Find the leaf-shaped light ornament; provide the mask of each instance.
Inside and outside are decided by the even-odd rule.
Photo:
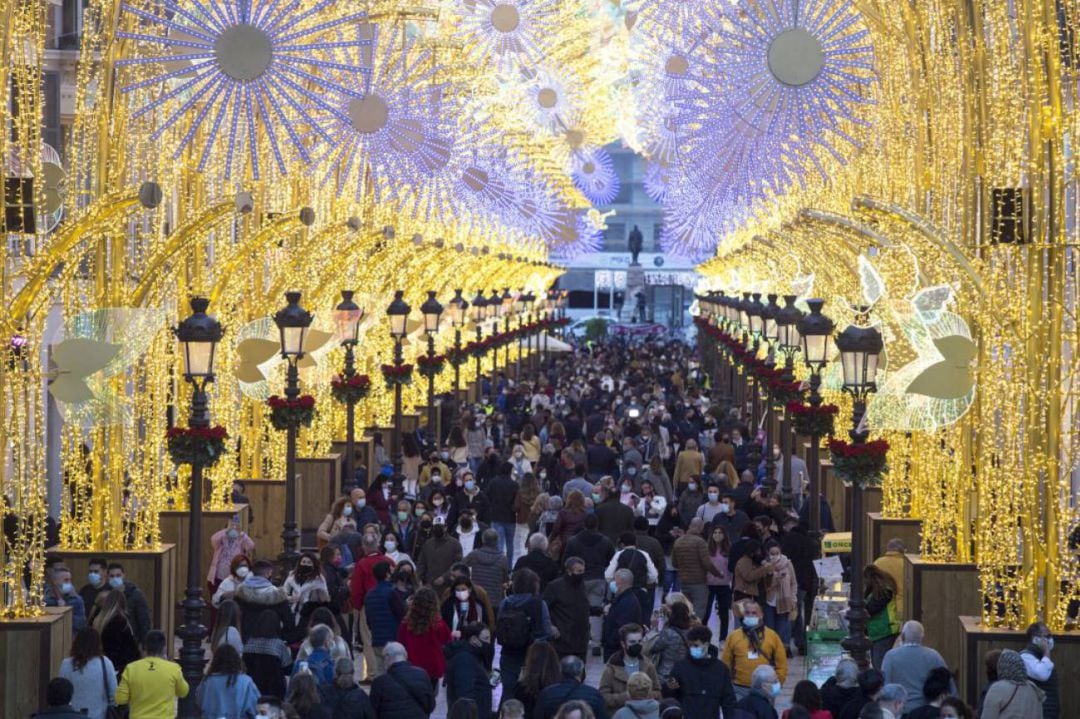
[[[257,383],[266,380],[266,374],[280,359],[280,343],[266,339],[248,338],[239,342],[236,349],[238,361],[235,373],[236,378],[242,383]]]
[[[929,325],[937,322],[946,306],[953,296],[953,291],[950,285],[942,284],[920,290],[914,296],[911,301],[912,306],[924,324]]]
[[[932,398],[948,400],[960,399],[969,393],[975,385],[971,365],[977,354],[976,344],[969,338],[959,335],[951,335],[934,340],[934,344],[941,356],[942,360],[925,368],[907,387],[907,393],[927,396]]]
[[[797,300],[797,304],[802,304],[804,307],[804,311],[808,311],[808,307],[805,307],[805,303],[806,299],[811,298],[814,287],[815,275],[813,272],[808,274],[802,275],[793,278],[789,284],[790,288],[792,294],[796,295]]]
[[[120,353],[121,345],[75,337],[52,346],[52,359],[56,367],[55,376],[49,384],[49,391],[58,401],[70,404],[76,404],[93,399],[94,394],[87,382],[90,376],[102,370]]]
[[[860,254],[858,258],[858,270],[860,278],[861,292],[863,302],[866,307],[872,308],[886,292],[885,282],[881,275],[865,255]]]

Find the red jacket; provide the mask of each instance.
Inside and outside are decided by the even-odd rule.
[[[404,621],[399,625],[397,641],[403,645],[407,652],[408,661],[414,665],[425,670],[433,681],[440,679],[445,675],[446,662],[443,650],[444,645],[450,642],[451,633],[445,622],[440,617],[436,624],[429,628],[425,634],[417,635],[410,631]]]
[[[387,562],[393,569],[396,563],[383,553],[374,553],[366,556],[356,562],[350,580],[350,597],[353,608],[359,609],[363,608],[366,593],[374,587],[377,582],[373,574],[373,567],[380,562]]]

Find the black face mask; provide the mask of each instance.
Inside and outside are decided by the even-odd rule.
[[[461,519],[460,526],[462,530],[467,532],[472,530],[473,526],[473,521],[470,519]]]
[[[568,574],[568,580],[570,584],[575,586],[580,585],[583,583],[584,578],[583,574]]]
[[[632,644],[627,647],[626,654],[629,657],[635,659],[640,658],[642,654],[643,648],[641,644]]]
[[[420,524],[421,530],[426,531],[430,531],[432,528],[432,522],[429,520],[423,520]]]

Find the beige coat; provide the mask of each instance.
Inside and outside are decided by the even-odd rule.
[[[687,534],[676,540],[672,548],[671,555],[672,565],[678,572],[680,584],[685,585],[705,585],[707,574],[721,575],[709,556],[706,542],[699,535]]]
[[[684,449],[678,455],[674,471],[674,487],[676,491],[681,490],[690,479],[691,476],[703,474],[704,465],[704,457],[700,451]]]
[[[629,676],[625,666],[623,652],[619,651],[614,654],[605,665],[599,685],[599,690],[609,711],[613,712],[624,705],[630,699],[626,689]],[[649,658],[643,655],[639,660],[640,664],[638,670],[648,675],[652,682],[653,691],[650,698],[661,699],[661,690],[658,676],[655,668]]]
[[[797,584],[793,566],[787,556],[781,555],[778,561],[772,564],[774,570],[768,585],[766,593],[768,603],[775,606],[778,614],[793,614],[798,610],[797,591]]]

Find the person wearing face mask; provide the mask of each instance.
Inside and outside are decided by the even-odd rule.
[[[732,679],[728,667],[715,656],[715,649],[711,646],[712,631],[706,626],[696,626],[687,631],[688,656],[675,664],[667,681],[662,687],[664,696],[679,699],[686,717],[719,717],[722,711],[724,717],[735,717],[737,699],[732,684]]]
[[[451,475],[451,471],[448,465],[442,459],[438,452],[430,452],[426,463],[421,467],[419,475],[419,483],[421,487],[425,487],[431,482],[432,474],[437,473],[442,477],[447,477]]]
[[[648,460],[648,466],[642,471],[639,486],[647,482],[651,483],[657,495],[662,497],[666,500],[668,504],[672,503],[675,495],[673,489],[670,478],[659,455],[655,455]]]
[[[250,554],[255,548],[255,543],[244,531],[240,530],[236,517],[229,520],[228,526],[214,533],[211,537],[211,544],[213,552],[207,576],[207,581],[210,597],[216,592],[221,583],[231,575],[231,567],[233,559],[237,556]],[[211,614],[211,624],[213,624],[214,610]]]
[[[722,529],[726,532],[729,541],[732,545],[740,538],[743,529],[750,520],[748,514],[737,508],[733,492],[725,491],[720,492],[718,510],[709,521],[713,527]]]
[[[720,499],[721,491],[719,487],[710,483],[707,488],[706,493],[706,502],[698,508],[694,516],[701,519],[707,524],[711,524],[716,517],[727,509],[721,506]]]
[[[212,596],[211,605],[216,608],[224,601],[233,599],[237,588],[250,574],[251,561],[247,555],[242,554],[234,557],[230,563],[229,576],[222,580],[217,589]]]
[[[792,635],[792,624],[798,617],[798,589],[794,568],[788,558],[783,554],[779,543],[774,538],[765,543],[766,561],[773,567],[772,580],[767,584],[765,614],[766,624],[778,634],[786,647],[790,646]]]
[[[751,689],[737,704],[736,708],[745,713],[747,719],[777,719],[778,715],[774,706],[775,702],[781,691],[781,684],[774,669],[766,664],[758,667],[753,671]]]
[[[72,610],[73,635],[86,625],[87,619],[86,609],[81,596],[76,590],[71,581],[71,573],[69,569],[61,564],[56,564],[49,569],[47,574],[48,578],[45,589],[44,596],[46,606],[53,607],[70,606]]]
[[[382,546],[383,552],[395,566],[403,561],[412,561],[410,555],[401,550],[404,543],[394,531],[384,533]]]
[[[92,621],[94,608],[99,594],[110,589],[107,580],[107,571],[108,561],[102,558],[91,558],[88,563],[87,583],[79,590],[79,594],[88,613],[88,620]]]
[[[619,650],[619,629],[626,624],[643,624],[644,617],[639,592],[634,586],[634,573],[629,569],[621,568],[616,570],[609,584],[611,599],[602,623],[601,644],[605,662]]]
[[[396,510],[391,519],[390,528],[397,536],[399,547],[408,546],[410,540],[416,528],[417,523],[413,513],[413,506],[411,502],[405,499],[397,501]]]
[[[679,493],[676,505],[681,523],[686,526],[696,517],[698,509],[705,500],[706,496],[701,476],[691,476]]]
[[[317,544],[320,549],[330,543],[333,537],[344,529],[348,524],[355,531],[356,525],[353,519],[354,513],[354,508],[349,496],[344,496],[336,499],[329,512],[320,524],[316,532]]]
[[[626,624],[619,629],[620,648],[607,662],[602,673],[599,688],[609,712],[615,712],[630,700],[627,687],[630,676],[638,672],[646,674],[651,682],[650,697],[658,700],[661,695],[659,679],[653,663],[643,652],[644,628],[638,624]]]
[[[735,690],[740,699],[748,694],[752,687],[754,670],[761,666],[767,665],[774,668],[781,684],[787,679],[787,654],[778,634],[765,626],[761,607],[756,601],[743,601],[741,626],[730,634],[725,643],[721,659],[731,672],[735,686]]]
[[[643,456],[632,437],[628,436],[623,438],[621,461],[622,459],[621,470],[622,478],[631,482],[634,491],[638,490],[642,467],[644,460]]]
[[[440,586],[444,583],[443,577],[448,573],[453,564],[460,562],[463,556],[462,546],[456,538],[448,535],[446,531],[446,524],[437,516],[433,521],[431,529],[431,537],[424,542],[419,553],[416,575],[421,584]]]
[[[571,655],[582,657],[587,656],[590,639],[590,601],[585,588],[586,564],[580,557],[570,556],[564,561],[564,574],[544,586],[542,597],[549,610],[551,621],[556,631],[554,647],[560,658]]]
[[[478,622],[472,622],[462,627],[459,638],[442,648],[446,661],[445,681],[447,706],[451,706],[460,699],[470,699],[475,702],[477,710],[476,719],[490,719],[492,708],[492,688],[486,667],[488,657],[493,654],[492,636],[489,627]]]
[[[329,601],[329,596],[318,559],[313,552],[303,552],[296,566],[288,575],[283,586],[292,609],[294,618],[301,627],[306,624],[304,620],[317,605],[326,605]]]
[[[372,572],[375,583],[365,595],[363,608],[365,620],[370,637],[371,654],[374,660],[373,664],[368,670],[368,676],[372,678],[382,675],[385,671],[383,648],[390,642],[396,639],[400,623],[405,614],[405,602],[390,582],[392,566],[388,561],[380,561],[373,566]]]
[[[465,512],[471,512],[477,521],[486,526],[490,523],[490,503],[487,495],[481,492],[476,480],[471,473],[467,472],[462,475],[462,485],[461,489],[454,498],[453,511],[459,515]],[[458,516],[450,516],[449,523],[457,522]]]
[[[484,605],[480,601],[476,593],[476,588],[469,577],[463,575],[452,578],[450,583],[451,591],[443,600],[441,606],[441,616],[451,631],[451,638],[459,639],[463,628],[470,623],[477,622],[488,624]]]
[[[136,639],[141,646],[152,626],[149,605],[144,593],[134,583],[127,581],[124,568],[120,563],[114,562],[109,564],[107,571],[107,580],[110,588],[123,590],[127,605],[127,610]]]
[[[1057,719],[1060,714],[1060,699],[1056,669],[1051,657],[1054,646],[1054,639],[1050,630],[1044,622],[1035,622],[1026,629],[1027,646],[1020,652],[1029,680],[1045,694],[1043,705],[1043,719]]]
[[[349,501],[352,506],[351,512],[346,516],[344,506],[342,512],[343,522],[350,521],[357,529],[361,529],[369,524],[380,522],[378,514],[375,509],[368,504],[366,491],[359,488],[354,488],[349,495]]]

